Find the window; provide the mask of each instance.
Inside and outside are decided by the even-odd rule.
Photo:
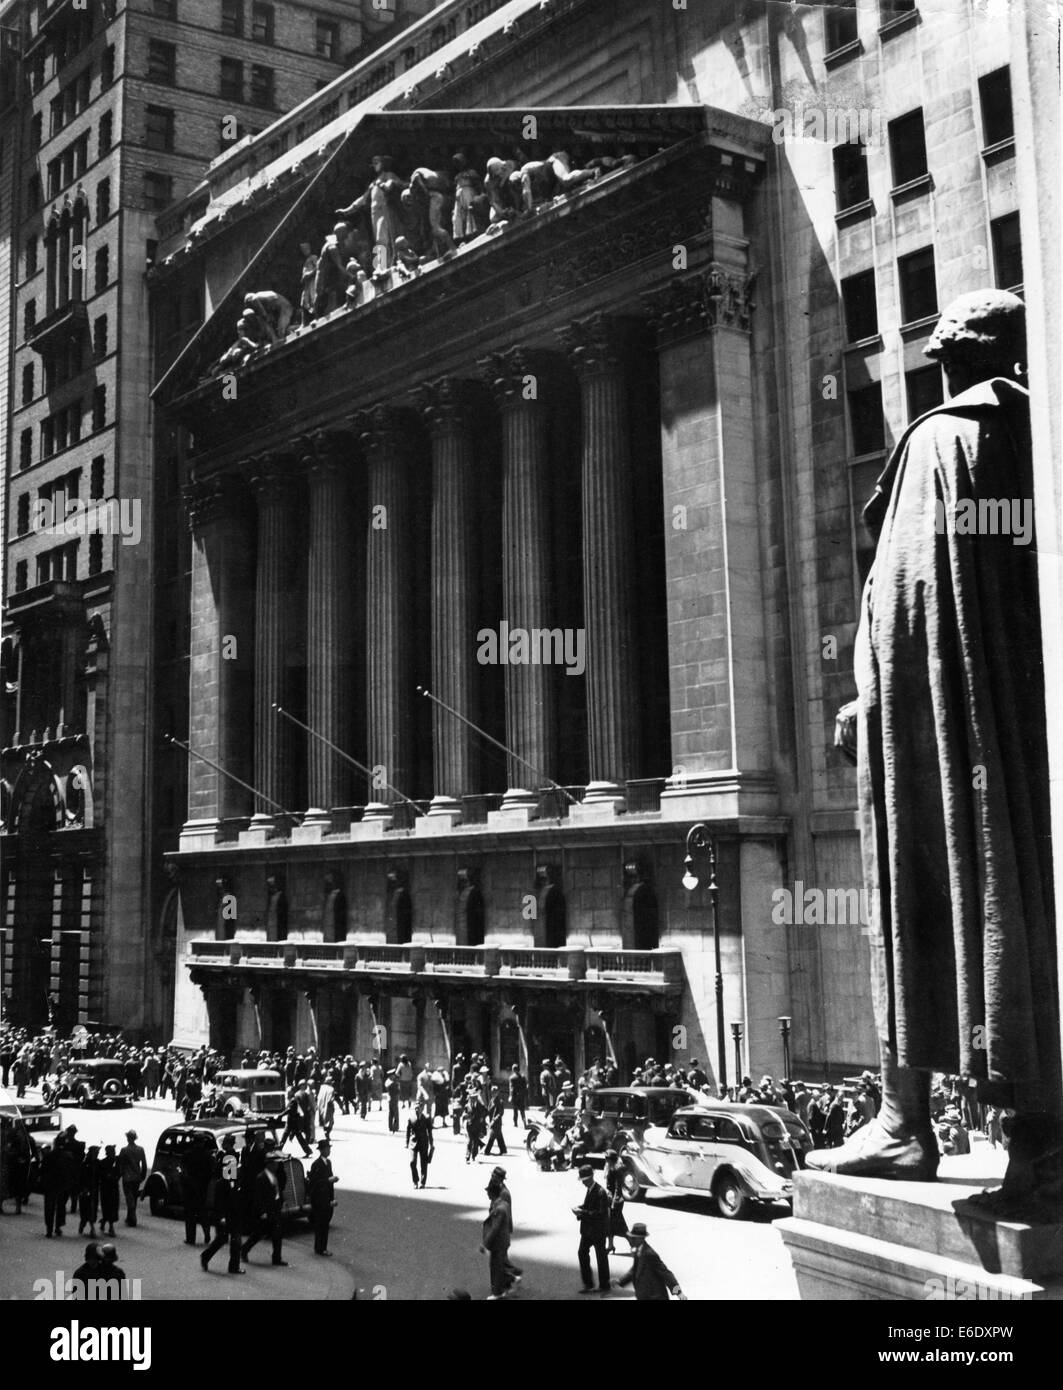
[[[90,576],[99,574],[103,568],[103,536],[98,532],[90,535],[88,541],[88,572]]]
[[[22,375],[22,396],[21,400],[23,406],[30,404],[34,398],[34,366],[32,362],[24,365]]]
[[[937,310],[937,300],[934,255],[933,248],[927,248],[898,259],[898,271],[902,317],[902,324],[912,323],[933,315]]]
[[[21,493],[17,499],[16,520],[16,536],[24,536],[30,531],[30,493]]]
[[[29,136],[29,145],[31,151],[36,151],[40,147],[42,140],[42,128],[43,118],[42,113],[38,112],[31,118]]]
[[[94,271],[95,277],[95,293],[98,294],[105,288],[109,281],[109,247],[105,245],[96,250]]]
[[[94,387],[92,399],[92,431],[97,431],[103,428],[106,422],[107,394],[107,386],[102,384]]]
[[[1023,271],[1020,226],[1020,217],[1017,212],[992,221],[991,228],[996,283],[999,288],[1013,289],[1023,284]]]
[[[270,107],[274,104],[274,72],[271,68],[252,64],[250,78],[250,100],[254,105]]]
[[[115,72],[115,46],[111,45],[104,51],[101,62],[101,88],[105,88],[113,84]]]
[[[71,180],[81,178],[85,173],[88,162],[88,136],[87,132],[75,141],[72,147],[73,163],[73,174]]]
[[[324,19],[317,19],[315,30],[315,51],[318,56],[331,60],[337,59],[339,51],[339,24],[335,21]]]
[[[24,307],[24,336],[28,336],[36,324],[36,301],[34,297],[26,301]]]
[[[16,592],[23,592],[28,586],[28,561],[24,559],[17,562],[15,568],[15,586]]]
[[[96,193],[96,221],[99,225],[110,217],[110,178],[103,178],[97,186]]]
[[[55,449],[59,451],[66,449],[69,443],[68,412],[64,410],[59,412],[53,417],[54,441]]]
[[[25,469],[29,467],[32,461],[32,428],[26,428],[21,431],[20,440],[19,465],[21,469]]]
[[[30,207],[36,208],[41,206],[44,201],[42,182],[39,175],[33,174],[29,178],[27,186],[28,203]]]
[[[880,383],[876,382],[847,392],[853,449],[853,454],[857,456],[882,451],[885,443],[885,432]]]
[[[152,11],[155,17],[167,20],[177,20],[177,7],[176,0],[152,0]]]
[[[979,90],[982,115],[984,146],[992,146],[1014,138],[1014,131],[1009,68],[1004,67],[979,79]]]
[[[858,25],[856,9],[856,0],[842,0],[827,8],[826,19],[825,52],[829,55],[855,42],[858,37]]]
[[[106,112],[100,119],[98,130],[98,156],[101,156],[111,148],[113,141],[113,112]]]
[[[149,210],[160,211],[166,208],[173,200],[173,179],[171,175],[154,172],[148,172],[143,175],[143,185],[142,189],[144,205]]]
[[[25,245],[24,260],[24,273],[26,277],[34,275],[38,268],[38,239],[34,234],[27,238]]]
[[[154,82],[167,85],[174,85],[176,80],[176,47],[170,43],[152,39],[149,43],[148,62],[148,78]]]
[[[221,32],[226,35],[240,37],[243,33],[243,0],[222,0]]]
[[[893,183],[896,188],[922,177],[928,172],[923,114],[921,110],[917,110],[890,122],[888,127]]]
[[[174,129],[175,115],[172,109],[148,104],[146,108],[145,127],[145,142],[150,149],[169,152],[174,150]]]
[[[95,320],[93,330],[93,348],[94,356],[97,361],[101,360],[107,356],[108,348],[108,325],[106,315],[100,315]]]
[[[105,456],[97,456],[92,459],[90,467],[90,499],[95,500],[102,499],[104,495],[105,467]]]
[[[242,102],[243,98],[243,62],[229,58],[221,58],[220,63],[220,95],[225,99],[233,101]]]
[[[54,138],[63,128],[64,118],[63,99],[61,95],[56,95],[49,104],[49,128],[50,138]]]
[[[274,44],[274,12],[272,4],[254,3],[252,7],[252,37],[254,41],[265,44]]]
[[[78,400],[67,408],[67,428],[70,445],[80,441],[82,432],[82,415],[81,404]],[[76,496],[76,475],[73,475],[75,479],[73,490]]]
[[[49,418],[42,421],[40,426],[41,436],[41,458],[47,458],[55,451],[55,440],[54,421]]]
[[[62,185],[62,175],[61,160],[57,158],[50,161],[47,167],[47,183],[48,197],[52,199],[56,198]]]
[[[905,382],[909,423],[942,403],[944,399],[941,368],[937,365],[911,370],[905,374]]]
[[[836,146],[833,153],[837,206],[839,213],[869,200],[869,187],[865,145],[861,143],[847,143]]]
[[[892,19],[899,17],[900,15],[914,12],[916,8],[916,0],[882,0],[881,7],[881,19],[883,24],[887,23]]]

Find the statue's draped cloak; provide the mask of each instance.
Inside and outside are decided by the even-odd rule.
[[[1034,517],[1028,393],[1010,381],[997,379],[979,384],[918,420],[898,443],[864,516],[879,542],[864,594],[855,658],[859,700],[858,771],[864,873],[870,899],[874,1003],[879,1032],[903,1064],[1058,1090],[1060,1059],[1043,674],[1035,542],[1015,545],[1012,535],[940,534],[934,504],[941,503],[949,520],[962,499],[1018,499]]]

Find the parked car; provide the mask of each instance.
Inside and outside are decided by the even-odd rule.
[[[722,1217],[734,1219],[747,1215],[754,1205],[792,1202],[794,1172],[801,1167],[812,1145],[810,1133],[799,1117],[782,1108],[703,1101],[697,1105],[677,1109],[666,1132],[645,1136],[639,1147],[626,1146],[623,1152],[625,1194],[632,1200],[641,1200],[648,1188],[711,1194]]]
[[[50,1148],[63,1127],[61,1112],[58,1107],[41,1102],[28,1102],[22,1099],[18,1104],[19,1110],[27,1130],[39,1151]]]
[[[227,1132],[235,1135],[237,1152],[241,1152],[251,1140],[260,1136],[271,1146],[275,1143],[274,1129],[266,1122],[218,1116],[172,1125],[159,1136],[152,1167],[144,1188],[153,1215],[171,1214],[182,1207],[182,1159],[191,1147],[195,1134],[206,1135],[211,1154],[219,1147]],[[306,1192],[305,1171],[300,1160],[272,1148],[267,1157],[267,1165],[274,1171],[283,1169],[285,1179],[283,1216],[287,1221],[309,1216],[310,1207]]]
[[[558,1150],[564,1135],[574,1124],[579,1113],[583,1114],[588,1131],[588,1141],[585,1147],[584,1161],[600,1163],[606,1150],[624,1148],[637,1152],[648,1133],[658,1132],[663,1135],[677,1109],[690,1105],[699,1099],[699,1093],[691,1088],[631,1086],[599,1089],[593,1092],[589,1103],[581,1113],[570,1106],[558,1106],[548,1113],[542,1125],[530,1131],[526,1143],[529,1153],[541,1163],[544,1149]]]
[[[118,1106],[131,1105],[134,1099],[125,1081],[125,1063],[119,1059],[90,1058],[72,1061],[59,1084],[57,1099],[83,1106]]]
[[[224,1116],[271,1114],[282,1115],[286,1107],[286,1093],[284,1083],[279,1072],[265,1069],[235,1069],[216,1073],[213,1079],[215,1105],[218,1113]]]

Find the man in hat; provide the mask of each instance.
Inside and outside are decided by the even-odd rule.
[[[508,1082],[508,1101],[512,1110],[513,1126],[518,1127],[518,1117],[523,1128],[527,1129],[526,1111],[528,1095],[528,1083],[517,1063],[512,1063]]]
[[[424,1104],[418,1102],[414,1116],[408,1119],[405,1148],[413,1150],[410,1166],[414,1187],[425,1188],[427,1179],[428,1167],[434,1155],[434,1136],[432,1119]]]
[[[390,1069],[386,1074],[384,1085],[384,1089],[388,1102],[388,1128],[390,1133],[398,1133],[400,1126],[400,1111],[401,1088],[394,1069]]]
[[[213,1255],[227,1242],[229,1249],[228,1274],[241,1274],[240,1257],[241,1234],[239,1178],[240,1174],[240,1162],[235,1147],[235,1134],[230,1131],[223,1136],[221,1147],[213,1156],[213,1196],[215,1235],[200,1255],[201,1266],[205,1272]]]
[[[491,1291],[487,1301],[495,1301],[505,1297],[513,1282],[509,1272],[508,1252],[512,1234],[512,1212],[508,1192],[503,1196],[505,1174],[498,1167],[492,1171],[486,1190],[490,1203],[489,1214],[483,1224],[480,1250],[489,1254]]]
[[[307,1191],[311,1208],[311,1221],[314,1232],[314,1254],[324,1256],[331,1256],[332,1252],[328,1250],[328,1234],[335,1206],[334,1189],[339,1180],[333,1173],[330,1157],[331,1147],[329,1140],[324,1139],[318,1144],[319,1156],[312,1165],[307,1179]]]
[[[579,1178],[585,1189],[585,1196],[581,1205],[571,1209],[579,1221],[580,1238],[578,1258],[582,1282],[581,1293],[595,1293],[590,1261],[591,1249],[595,1253],[598,1277],[598,1292],[607,1293],[610,1287],[610,1276],[607,1250],[610,1216],[610,1201],[607,1193],[594,1179],[594,1171],[590,1164],[583,1164],[578,1171]]]
[[[510,1229],[511,1235],[513,1230],[512,1207],[512,1196],[506,1183],[507,1171],[497,1164],[492,1171],[491,1178],[498,1182],[498,1196],[508,1204],[510,1212]],[[523,1276],[523,1272],[521,1268],[512,1263],[507,1252],[505,1263],[510,1284],[515,1285],[521,1283]]]
[[[648,1243],[648,1229],[642,1222],[632,1224],[629,1234],[633,1256],[632,1268],[616,1281],[616,1286],[621,1287],[633,1284],[637,1301],[669,1301],[669,1294],[679,1301],[687,1301],[676,1278],[664,1264],[659,1255]]]
[[[873,1001],[881,1054],[882,1102],[878,1116],[841,1148],[809,1155],[808,1166],[842,1174],[924,1181],[936,1177],[939,1153],[930,1117],[930,1083],[933,1070],[976,1077],[982,1102],[1010,1105],[1016,1114],[1000,1210],[1058,1186],[1063,1172],[1063,1120],[1044,678],[1036,549],[1033,534],[1033,485],[1028,392],[1020,382],[1026,358],[1023,301],[998,289],[963,294],[946,308],[924,352],[944,368],[951,399],[914,421],[895,448],[863,516],[878,545],[864,593],[854,661],[859,699],[840,712],[835,742],[857,765],[864,881],[869,905]]]
[[[126,1132],[127,1144],[119,1153],[119,1169],[126,1206],[125,1224],[134,1228],[137,1224],[137,1204],[142,1186],[147,1176],[148,1171],[144,1149],[137,1144],[137,1132],[131,1129]]]

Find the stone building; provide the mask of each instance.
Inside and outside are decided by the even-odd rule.
[[[1037,7],[734,4],[649,7],[634,0],[449,4],[254,140],[165,218],[151,284],[155,324],[169,323],[183,295],[204,292],[210,311],[203,327],[158,359],[156,466],[171,502],[164,530],[176,537],[180,493],[191,532],[191,573],[156,574],[156,655],[187,672],[187,817],[172,864],[178,936],[176,1038],[188,1044],[314,1046],[327,1052],[489,1050],[496,1069],[558,1053],[576,1067],[611,1052],[625,1069],[649,1053],[705,1060],[743,1069],[782,1070],[785,1018],[794,1072],[833,1075],[874,1061],[853,775],[833,746],[834,711],[853,694],[851,650],[868,547],[858,514],[890,447],[910,420],[942,398],[941,374],[921,354],[942,303],[987,281],[1021,291],[1027,247],[1043,265],[1042,228],[1019,223],[1036,178],[1017,135],[1038,121]],[[276,340],[232,344],[246,294],[271,290],[298,304],[306,245],[351,271]],[[444,174],[493,171],[496,221],[454,249]],[[726,1056],[718,1054],[709,868],[697,855],[685,876],[686,835],[702,821],[715,837]],[[548,662],[511,645],[515,632],[556,634]],[[346,208],[353,226],[325,240]],[[165,641],[188,616],[188,642]],[[160,796],[185,789],[179,767]]]
[[[0,275],[3,321],[0,421],[5,469],[3,684],[0,688],[3,808],[0,812],[0,928],[4,1013],[22,1024],[107,1023],[159,1035],[172,1014],[173,942],[157,937],[162,845],[149,820],[156,751],[150,707],[151,609],[144,601],[154,568],[149,339],[145,271],[156,255],[155,215],[197,184],[210,161],[313,95],[361,52],[429,9],[428,0],[380,9],[343,0],[127,0],[22,0],[4,7]],[[186,294],[178,313],[185,329],[203,322],[202,287]]]

